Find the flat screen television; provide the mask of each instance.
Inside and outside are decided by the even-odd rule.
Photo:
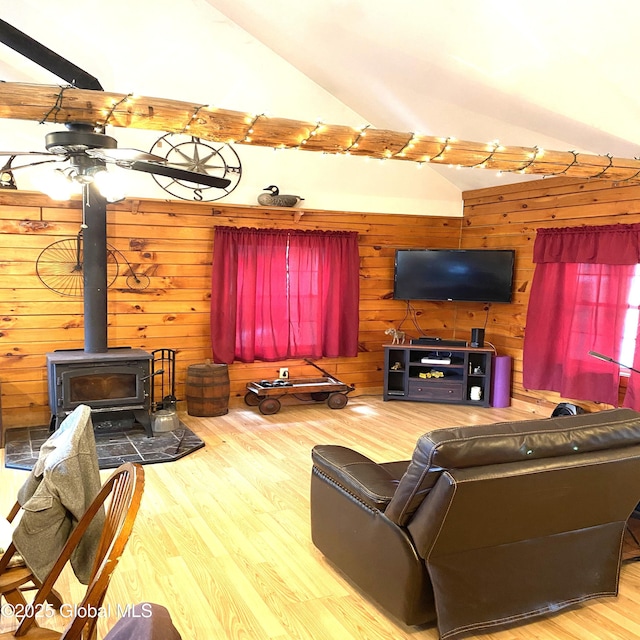
[[[512,301],[513,272],[515,252],[511,250],[439,249],[397,249],[395,256],[394,283],[393,299],[444,301],[466,301],[508,303]]]

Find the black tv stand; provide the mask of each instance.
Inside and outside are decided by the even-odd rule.
[[[426,345],[385,345],[383,400],[405,400],[440,403],[471,404],[486,407],[490,406],[491,390],[491,375],[493,350],[486,348],[456,347],[444,346],[441,341],[438,346]]]

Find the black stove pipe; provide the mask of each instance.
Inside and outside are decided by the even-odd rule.
[[[106,353],[108,349],[107,344],[107,242],[106,219],[106,200],[99,192],[94,182],[83,186],[82,204],[83,216],[83,252],[84,314],[84,351],[88,353]]]

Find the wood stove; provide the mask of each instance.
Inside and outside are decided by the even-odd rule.
[[[151,407],[150,395],[152,355],[144,350],[128,348],[112,348],[100,353],[91,353],[81,350],[58,351],[47,354],[48,389],[51,414],[50,429],[55,430],[62,420],[80,404],[88,405],[92,410],[92,419],[97,430],[101,424],[115,424],[125,425],[129,422],[133,425],[136,421],[142,425],[149,436],[153,436],[150,417]]]

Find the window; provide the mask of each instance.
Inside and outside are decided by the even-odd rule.
[[[534,249],[534,261],[536,265],[528,308],[523,357],[523,384],[525,388],[557,391],[565,398],[590,400],[617,406],[620,370],[616,366],[590,356],[588,351],[595,351],[636,368],[640,354],[636,353],[640,291],[638,264],[640,260],[640,225],[607,225],[599,227],[582,227],[538,230]],[[624,405],[640,408],[640,382],[637,375],[631,374]]]
[[[211,329],[214,360],[221,363],[283,360],[287,358],[357,356],[359,289],[359,258],[356,233],[216,227],[212,276]]]

